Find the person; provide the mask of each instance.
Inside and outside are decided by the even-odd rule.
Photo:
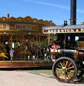
[[[50,48],[51,52],[56,52],[56,50],[60,48],[60,45],[58,43],[57,45],[55,41],[52,41],[54,42],[47,47]]]
[[[60,47],[60,45],[59,45],[54,42],[52,45],[52,48],[55,49],[59,49]]]
[[[27,43],[24,47],[24,51],[26,55],[26,51],[28,50],[28,45]]]
[[[28,45],[27,43],[24,47],[24,51],[25,55],[24,57],[27,61],[28,59],[28,54],[27,53],[28,49]]]
[[[53,42],[53,43],[48,46],[49,51],[48,49],[49,52],[48,53],[49,60],[51,58],[52,61],[55,61],[55,57],[57,50],[58,49],[62,47],[57,43],[54,41]],[[49,54],[50,52],[50,56],[49,58]]]
[[[14,51],[12,47],[10,50],[10,56],[12,62],[13,59]]]

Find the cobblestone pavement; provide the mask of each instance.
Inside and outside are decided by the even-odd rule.
[[[38,74],[33,74],[27,71],[0,71],[0,86],[84,86],[84,84],[77,84],[65,83],[61,83],[56,80],[53,78],[51,78],[43,76],[37,75]]]

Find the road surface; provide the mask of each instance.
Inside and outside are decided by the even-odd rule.
[[[45,77],[47,76],[42,76],[37,74],[33,74],[27,71],[0,71],[0,86],[84,86],[84,84],[78,84],[64,83],[59,82],[53,78]]]

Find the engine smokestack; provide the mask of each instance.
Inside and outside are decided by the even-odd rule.
[[[70,25],[76,25],[76,0],[71,0],[71,10],[70,21]]]

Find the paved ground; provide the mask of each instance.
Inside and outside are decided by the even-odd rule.
[[[84,86],[84,84],[75,84],[65,83],[61,83],[57,81],[53,78],[49,78],[49,77],[42,76],[35,74],[33,74],[27,71],[0,71],[0,86]]]

